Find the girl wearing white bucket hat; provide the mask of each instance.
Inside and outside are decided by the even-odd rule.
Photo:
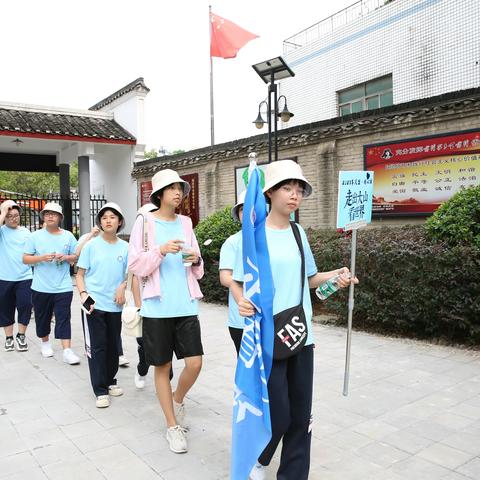
[[[167,169],[156,173],[152,179],[153,190],[149,200],[159,209],[146,215],[147,249],[144,248],[144,221],[142,217],[138,217],[132,230],[129,247],[129,270],[138,277],[144,278],[141,312],[143,319],[143,340],[147,364],[155,366],[155,382],[157,395],[167,423],[167,431],[166,436],[171,450],[176,453],[183,453],[187,451],[184,398],[195,382],[201,370],[203,350],[198,317],[198,301],[202,296],[198,283],[203,274],[203,265],[197,240],[193,231],[191,218],[174,213],[190,190],[189,184],[180,178],[177,172]],[[174,351],[178,359],[185,359],[185,367],[180,375],[176,389],[173,395],[169,377],[173,353]]]
[[[238,306],[230,290],[232,282],[232,276],[237,252],[242,241],[242,232],[240,228],[238,232],[230,236],[223,244],[220,251],[219,268],[220,283],[225,287],[229,289],[228,306],[228,327],[230,335],[235,347],[238,357],[244,326],[244,318],[239,315]],[[233,219],[242,222],[243,214],[243,207],[246,191],[239,194],[239,199],[232,209],[231,214]]]
[[[84,323],[85,342],[92,386],[96,399],[96,406],[100,408],[108,407],[110,403],[109,396],[119,396],[123,394],[123,390],[117,385],[116,376],[119,365],[119,345],[121,345],[121,316],[122,306],[125,301],[125,274],[127,270],[128,243],[118,237],[117,233],[123,228],[124,220],[121,208],[115,202],[109,202],[101,208],[96,217],[96,224],[101,230],[100,234],[86,243],[82,250],[78,262],[77,285],[82,303],[90,296],[95,302],[90,309],[90,313],[85,316]]]
[[[16,348],[19,352],[29,350],[25,335],[27,327],[30,321],[32,308],[31,297],[32,269],[22,261],[25,242],[31,234],[27,228],[20,226],[21,208],[12,200],[6,200],[0,206],[0,250],[2,254],[2,259],[0,263],[0,327],[4,327],[6,340],[4,347],[5,351],[12,351]],[[15,310],[17,310],[18,331],[14,341],[13,332],[15,321]]]
[[[304,313],[305,323],[301,332],[307,331],[305,345],[288,358],[274,359],[268,384],[272,432],[272,438],[249,475],[252,480],[265,479],[265,466],[269,465],[279,443],[283,439],[280,465],[277,476],[284,479],[307,480],[309,475],[311,434],[311,419],[313,380],[313,340],[311,330],[312,309],[309,288],[314,288],[337,274],[342,274],[339,286],[344,287],[350,284],[347,267],[328,272],[318,272],[305,232],[300,225],[292,225],[290,221],[292,215],[300,206],[304,198],[309,196],[312,191],[311,185],[305,177],[300,166],[292,160],[283,160],[268,164],[265,173],[265,186],[263,190],[270,207],[266,222],[266,237],[274,286],[273,312],[274,316],[288,309],[299,307]],[[240,316],[250,316],[254,313],[252,304],[244,298],[241,285],[243,281],[243,268],[242,253],[240,247],[233,275],[234,280],[232,290],[238,302]],[[300,277],[303,270],[304,274],[301,282],[294,280]],[[292,338],[287,336],[282,338],[287,341]],[[297,244],[295,230],[299,236]]]
[[[70,264],[76,263],[77,257],[75,253],[77,241],[71,232],[61,229],[60,225],[63,218],[62,208],[58,203],[47,202],[39,214],[45,226],[32,234],[26,242],[23,258],[23,262],[28,265],[33,265],[34,274],[32,284],[32,302],[34,307],[37,336],[42,339],[41,352],[43,357],[51,357],[54,353],[49,338],[51,331],[51,325],[52,315],[55,314],[55,338],[60,339],[63,347],[63,361],[71,365],[79,363],[79,358],[71,348],[71,304],[73,296],[73,291],[70,273]]]

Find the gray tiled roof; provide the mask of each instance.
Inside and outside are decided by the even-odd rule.
[[[3,133],[12,132],[20,135],[25,134],[29,136],[48,136],[77,137],[84,140],[88,138],[92,140],[106,141],[114,143],[136,143],[135,137],[122,127],[112,118],[103,118],[95,116],[88,116],[58,113],[52,113],[44,112],[0,107],[0,137]]]
[[[91,110],[100,110],[107,105],[111,103],[118,98],[136,89],[139,90],[143,90],[149,93],[150,89],[145,85],[143,77],[140,77],[135,80],[99,102],[88,109]]]

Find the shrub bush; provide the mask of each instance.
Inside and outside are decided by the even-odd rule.
[[[474,245],[480,249],[480,185],[459,191],[439,207],[433,215],[426,221],[426,230],[430,238],[439,241],[443,241],[451,245]]]
[[[397,228],[384,227],[358,231],[356,272],[361,282],[355,291],[354,327],[361,329],[421,338],[433,338],[444,339],[450,342],[480,343],[480,250],[474,246],[464,245],[450,247],[445,244],[430,242],[422,225]],[[342,265],[350,265],[350,239],[331,232],[309,232],[311,245],[319,270],[330,270]],[[342,322],[346,322],[348,290],[334,294],[322,305],[323,309],[338,314]],[[319,300],[315,297],[314,303],[318,304]]]
[[[231,207],[226,207],[225,209],[218,211],[202,220],[195,228],[195,233],[202,253],[202,257],[204,261],[205,274],[200,283],[202,292],[204,295],[204,300],[208,302],[219,303],[226,303],[228,298],[228,291],[219,283],[219,274],[218,270],[220,249],[225,240],[231,235],[237,232],[241,227],[240,223],[232,219],[231,214]],[[211,238],[212,242],[206,246],[203,243]]]

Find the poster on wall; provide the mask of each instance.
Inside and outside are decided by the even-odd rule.
[[[194,227],[198,224],[200,215],[199,208],[198,181],[198,173],[181,175],[182,179],[188,182],[191,188],[189,195],[183,201],[177,212],[190,217]],[[152,185],[151,181],[145,181],[140,183],[140,199],[141,205],[143,205],[150,202],[150,196],[152,192]]]
[[[461,189],[480,185],[480,129],[460,132],[402,140],[398,142],[364,145],[364,169],[373,171],[375,178],[373,196],[373,216],[406,215],[430,215],[444,202]]]

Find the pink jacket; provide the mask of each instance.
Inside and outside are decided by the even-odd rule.
[[[144,240],[143,236],[144,224],[144,218],[140,215],[138,216],[133,227],[130,238],[128,254],[128,270],[140,278],[145,278],[146,282],[143,289],[142,294],[143,299],[161,296],[160,273],[159,271],[161,263],[165,256],[161,254],[158,246],[155,241],[155,217],[149,211],[146,216],[148,243],[148,250],[144,252]],[[202,278],[204,274],[203,260],[200,258],[200,264],[196,266],[187,267],[187,279],[189,291],[192,299],[199,299],[203,297],[197,280]],[[193,231],[191,219],[182,215],[178,215],[182,223],[184,234],[185,242],[191,245],[193,250],[200,256],[200,251],[196,237]]]

